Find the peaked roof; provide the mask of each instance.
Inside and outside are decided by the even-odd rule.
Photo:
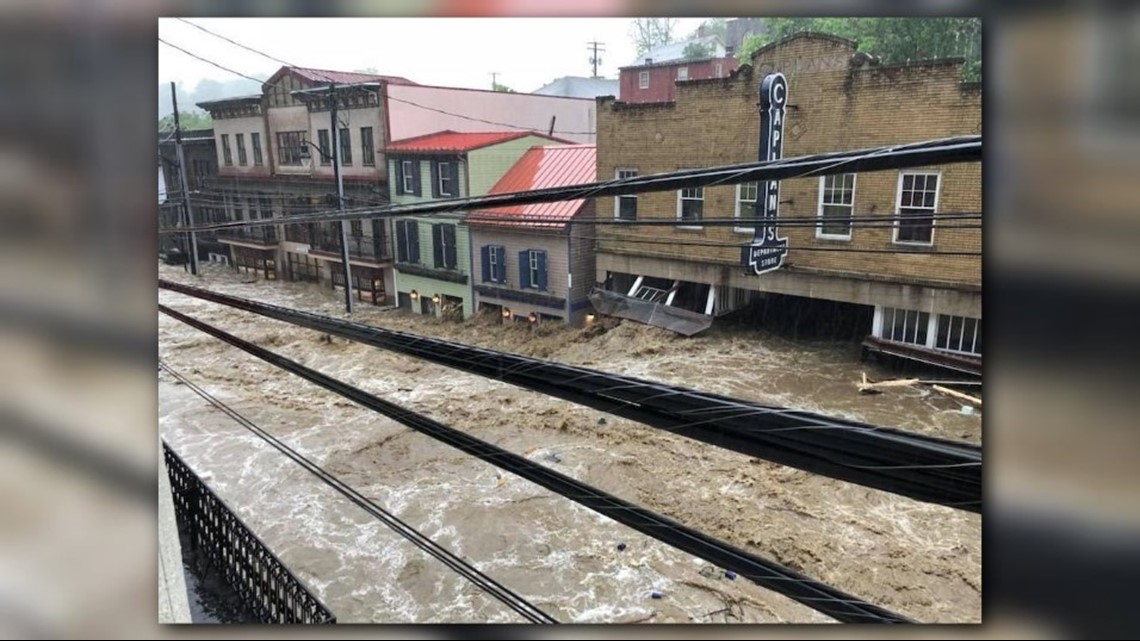
[[[595,98],[599,96],[616,96],[619,88],[619,80],[615,79],[579,77],[575,76],[563,76],[532,92],[533,94],[580,98]]]
[[[596,182],[596,145],[578,145],[536,146],[527,151],[487,193],[498,194],[554,187],[570,186]],[[517,205],[474,211],[465,218],[466,222],[476,224],[561,229],[580,211],[586,199],[567,201]]]
[[[392,84],[415,85],[416,83],[403,77],[375,74],[316,69],[310,68],[283,66],[268,79],[265,84],[270,84],[286,73],[291,73],[311,83],[324,85],[330,82],[338,84],[348,84],[384,81]]]
[[[529,136],[537,136],[561,143],[570,142],[532,131],[468,132],[456,132],[452,130],[444,130],[438,132],[394,141],[386,147],[387,152],[464,152]]]
[[[710,35],[709,36],[699,37],[677,41],[668,44],[660,45],[643,54],[629,64],[628,66],[643,66],[647,58],[656,63],[671,61],[684,61],[684,49],[691,43],[696,43],[704,45],[711,45],[714,49],[712,57],[724,57],[724,47],[716,36]]]

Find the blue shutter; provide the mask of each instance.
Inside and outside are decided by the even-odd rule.
[[[537,288],[544,291],[547,290],[547,274],[546,259],[547,255],[545,251],[537,252],[538,275],[537,273],[538,281]]]
[[[412,160],[411,164],[413,177],[413,195],[418,196],[422,196],[421,183],[421,179],[420,160]]]
[[[444,253],[443,242],[444,240],[442,232],[443,224],[432,224],[432,238],[433,260],[433,264],[435,268],[440,268],[444,267]]]
[[[444,257],[445,267],[448,269],[457,269],[457,249],[456,226],[452,224],[443,225],[443,235],[445,240]]]
[[[490,253],[492,249],[498,249],[488,246],[482,246],[481,251],[482,277],[482,282],[487,282],[492,281],[490,270]]]
[[[433,198],[440,198],[439,187],[439,161],[432,159],[428,161],[430,167],[431,187],[431,193]]]
[[[498,246],[494,248],[497,254],[499,268],[498,281],[501,285],[507,283],[506,274],[505,249],[504,246]]]
[[[527,249],[519,252],[519,272],[520,276],[519,283],[520,288],[527,288],[531,287],[529,267],[528,253]]]
[[[396,225],[397,257],[397,262],[407,262],[407,233],[406,222],[402,220],[397,220]]]
[[[420,247],[418,226],[418,222],[414,221],[406,221],[406,233],[410,240],[410,253],[409,262],[420,264]]]

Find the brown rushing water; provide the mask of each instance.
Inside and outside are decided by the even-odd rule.
[[[616,418],[593,410],[500,383],[340,339],[327,343],[315,332],[160,289],[159,301],[347,382],[876,603],[925,623],[981,621],[981,518],[771,464]],[[347,401],[161,314],[159,354],[178,370],[414,527],[564,622],[824,622],[827,617],[742,579],[728,580],[721,570]],[[511,622],[519,617],[407,542],[168,376],[159,373],[160,432],[343,622]],[[972,442],[981,441],[981,417],[961,415],[959,403],[922,388],[898,388],[877,396],[859,395],[854,385],[864,370],[871,378],[890,378],[891,372],[860,361],[852,344],[792,341],[758,331],[718,330],[690,339],[630,322],[590,329],[506,327],[487,319],[457,324],[359,305],[353,320],[775,404]],[[248,278],[210,264],[196,280],[177,267],[160,266],[160,276],[243,297],[343,317],[342,296],[312,284],[244,281]]]

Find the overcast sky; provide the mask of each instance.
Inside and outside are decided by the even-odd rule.
[[[384,74],[403,76],[420,83],[473,88],[491,88],[491,72],[498,72],[498,82],[521,92],[530,92],[561,76],[591,76],[587,42],[595,40],[605,43],[599,75],[616,79],[618,67],[633,63],[636,53],[630,33],[632,18],[194,18],[193,22],[238,42],[298,66],[349,71],[371,67]],[[173,19],[159,19],[160,38],[235,70],[263,80],[282,65]],[[190,91],[202,79],[231,80],[237,77],[158,42],[159,82],[180,82]],[[700,24],[703,18],[680,18],[674,36],[683,38]]]

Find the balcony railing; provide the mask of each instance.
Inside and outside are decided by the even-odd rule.
[[[348,239],[348,256],[376,261],[390,260],[391,252],[384,236],[357,235],[349,234]],[[318,251],[340,254],[340,234],[338,229],[320,229],[314,247]]]
[[[218,240],[224,240],[241,241],[261,244],[264,245],[275,245],[278,241],[278,237],[276,227],[269,225],[262,226],[238,227],[224,229],[218,231]]]

